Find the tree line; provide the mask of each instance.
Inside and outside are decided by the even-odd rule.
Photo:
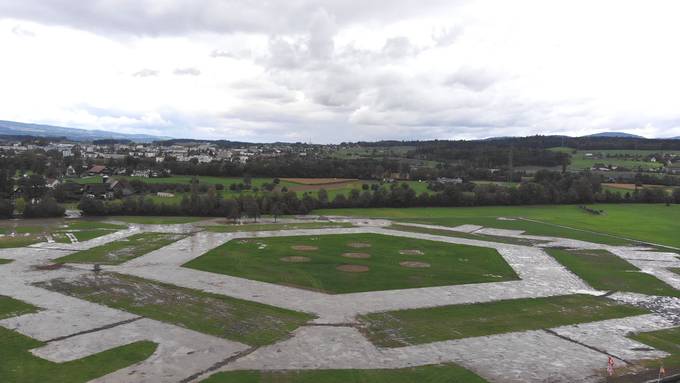
[[[469,183],[444,185],[438,193],[417,193],[406,183],[394,183],[388,188],[376,188],[354,189],[347,195],[337,194],[332,200],[323,188],[315,195],[308,193],[299,196],[293,192],[274,192],[260,195],[256,194],[241,195],[236,198],[225,198],[211,186],[206,193],[200,193],[197,184],[192,184],[191,193],[184,196],[179,204],[160,202],[141,196],[113,201],[104,201],[85,198],[80,203],[80,207],[85,215],[158,215],[162,216],[179,215],[226,217],[235,221],[244,217],[256,220],[262,214],[274,216],[296,214],[306,214],[315,209],[326,208],[432,207],[445,207],[507,205],[562,204],[613,203],[680,203],[680,189],[669,195],[663,189],[647,188],[622,194],[602,189],[599,177],[587,174],[563,174],[558,172],[540,171],[532,182],[524,182],[515,188],[493,184],[473,184]]]

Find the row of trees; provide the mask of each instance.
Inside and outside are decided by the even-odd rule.
[[[680,190],[676,190],[673,195],[668,195],[664,190],[651,188],[624,194],[603,190],[598,177],[586,174],[576,175],[544,171],[537,173],[534,182],[525,182],[516,187],[506,187],[492,184],[478,185],[467,183],[456,185],[447,185],[438,193],[417,193],[407,184],[394,184],[389,188],[353,190],[346,196],[340,193],[331,200],[324,189],[316,195],[305,193],[301,197],[292,192],[275,192],[262,195],[243,195],[233,199],[225,199],[212,187],[203,195],[194,186],[190,195],[184,197],[180,204],[157,203],[142,196],[109,202],[91,199],[81,200],[80,207],[86,215],[186,215],[226,217],[236,220],[244,216],[255,219],[262,214],[277,216],[284,214],[305,214],[316,208],[422,207],[510,205],[553,204],[570,204],[639,202],[650,203],[680,203]]]

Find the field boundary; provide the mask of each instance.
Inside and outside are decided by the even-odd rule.
[[[680,251],[680,248],[672,246],[639,240],[607,233],[594,231],[590,230],[571,227],[569,226],[551,223],[533,219],[522,217],[518,217],[519,219],[524,221],[543,224],[556,227],[584,232],[594,234],[606,236],[610,237],[648,245],[670,249]]]

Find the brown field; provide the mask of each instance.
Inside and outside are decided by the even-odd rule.
[[[361,184],[357,181],[347,181],[343,182],[340,182],[324,184],[315,184],[301,185],[303,184],[288,187],[288,191],[298,192],[317,191],[323,188],[328,191],[333,190],[349,188],[354,188],[361,189]]]
[[[346,183],[358,181],[357,179],[328,178],[281,178],[282,181],[284,181],[304,185],[325,185],[342,183]]]
[[[635,184],[612,183],[611,183],[606,183],[601,185],[606,186],[607,186],[612,188],[626,190],[635,190]]]

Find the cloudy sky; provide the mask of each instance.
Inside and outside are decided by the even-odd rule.
[[[0,0],[0,119],[86,128],[182,137],[259,141],[301,141],[319,143],[387,139],[453,139],[497,136],[563,133],[574,135],[613,130],[655,137],[680,136],[680,2],[673,0],[508,0],[486,1],[428,0],[87,0]]]

